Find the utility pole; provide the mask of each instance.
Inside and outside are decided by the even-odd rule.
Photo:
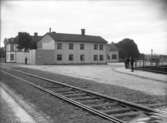
[[[151,49],[151,65],[152,67],[153,57],[153,49]]]
[[[1,51],[0,54],[0,62],[1,62],[3,55],[3,49],[1,54]],[[1,47],[1,36],[0,38],[0,49]]]

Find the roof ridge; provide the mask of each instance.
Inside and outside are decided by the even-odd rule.
[[[52,33],[56,34],[60,34],[64,35],[62,34],[67,35],[71,35],[82,36],[84,35],[79,34],[67,33],[61,33],[57,32],[59,33],[55,32],[48,32],[48,35],[50,33],[54,34]],[[85,34],[84,36],[89,36],[96,37],[100,37],[102,36],[96,35],[89,35]]]
[[[107,41],[100,36],[88,35],[84,35],[84,36],[80,34],[75,34],[61,33],[51,32],[46,33],[44,36],[46,35],[50,35],[55,41],[59,41],[57,40],[62,41],[67,41],[82,42],[92,42],[103,43],[107,43]]]

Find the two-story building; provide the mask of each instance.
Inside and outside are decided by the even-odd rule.
[[[103,64],[107,63],[106,54],[107,50],[106,52],[107,41],[103,39],[103,38],[99,36],[95,36],[87,35],[85,33],[85,29],[81,29],[81,34],[68,34],[52,32],[49,32],[44,35],[40,41],[39,40],[37,46],[36,59],[36,63],[39,64]]]

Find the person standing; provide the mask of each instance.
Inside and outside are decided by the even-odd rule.
[[[25,63],[26,65],[28,60],[26,56],[25,61]]]
[[[126,69],[129,68],[129,58],[126,58],[125,61],[125,67]]]
[[[132,73],[134,70],[134,58],[132,56],[130,60],[131,68]]]
[[[128,58],[124,59],[125,67],[127,70],[127,59]]]
[[[130,60],[131,59],[127,58],[127,68],[129,68],[129,64]]]

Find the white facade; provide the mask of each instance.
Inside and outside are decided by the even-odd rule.
[[[31,64],[29,62],[30,57],[29,52],[16,52],[15,56],[16,54],[16,61],[15,59],[16,63],[18,63],[25,64],[25,60],[27,57],[27,64]]]
[[[29,58],[28,63],[31,64],[36,64],[36,50],[30,50],[29,53]]]
[[[48,50],[52,50],[55,49],[55,42],[49,35],[45,35],[47,36],[43,37],[42,42],[42,49]]]
[[[95,51],[94,46],[96,43],[84,43],[74,42],[76,43],[70,42],[63,42],[62,45],[62,49],[57,49],[56,47],[55,51],[55,57],[56,63],[60,64],[61,63],[65,64],[68,63],[89,63],[87,64],[92,63],[106,63],[106,47],[105,49],[106,45],[104,44],[100,44],[103,45],[103,50],[99,50],[99,45],[101,45],[97,43],[98,46],[98,49],[96,50]],[[58,61],[57,59],[57,55],[59,54],[62,55],[62,61]],[[73,60],[70,61],[69,58],[70,53],[74,57]],[[72,44],[73,44],[73,49],[69,49],[69,45]],[[80,45],[84,44],[82,45],[84,45],[84,49],[80,49]],[[94,60],[94,55],[97,55],[97,60]],[[83,59],[85,60],[81,60],[81,56],[82,54],[84,58]],[[103,58],[101,61],[100,58],[100,54]],[[56,46],[57,48],[57,44],[60,42],[56,42]]]
[[[24,50],[20,50],[17,48],[17,44],[12,43],[8,43],[7,45],[6,43],[6,62],[11,63],[18,63],[25,64],[25,60],[27,57],[27,64],[35,64],[36,60],[35,62],[36,57],[35,59],[36,56],[35,55],[36,51],[35,50],[31,50],[27,52],[22,51]]]
[[[5,48],[6,52],[6,62],[16,62],[16,54],[17,48],[16,44],[10,43],[9,42],[6,46],[6,50]]]

